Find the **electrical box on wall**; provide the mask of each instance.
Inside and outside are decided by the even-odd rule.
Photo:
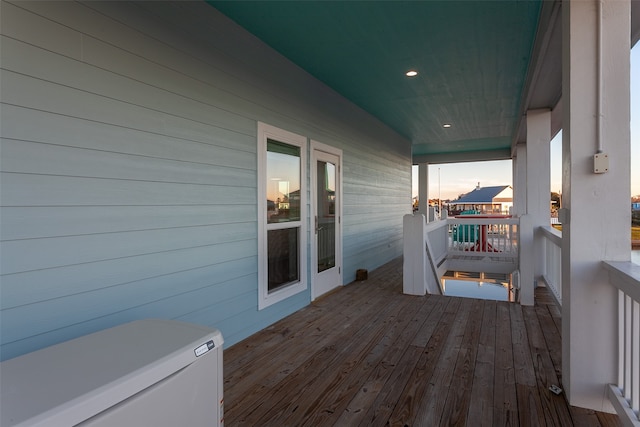
[[[609,162],[608,155],[604,153],[598,153],[594,155],[593,162],[593,173],[599,174],[608,172],[609,168]]]

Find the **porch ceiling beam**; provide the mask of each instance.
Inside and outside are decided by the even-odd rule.
[[[431,164],[454,163],[477,161],[504,160],[511,159],[511,151],[508,147],[507,149],[490,150],[446,153],[427,154],[413,155],[413,164],[427,163]]]
[[[553,1],[544,1],[541,7],[540,18],[532,54],[521,98],[521,102],[519,110],[520,119],[517,124],[512,143],[513,149],[517,143],[525,142],[527,137],[527,128],[526,111],[543,108],[554,109],[561,97],[562,73],[561,62],[562,44],[561,1],[555,0]]]

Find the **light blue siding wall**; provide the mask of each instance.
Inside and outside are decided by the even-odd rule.
[[[105,3],[1,2],[2,36],[0,135],[0,204],[0,319],[1,359],[5,359],[134,319],[149,317],[174,318],[220,328],[228,346],[309,303],[309,290],[259,312],[257,308],[257,271],[256,128],[259,120],[344,150],[344,282],[354,280],[356,268],[374,268],[401,254],[402,215],[410,211],[411,144],[272,51],[204,3]]]

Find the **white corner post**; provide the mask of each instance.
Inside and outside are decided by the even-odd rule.
[[[531,256],[533,236],[529,219],[526,215],[527,191],[527,157],[526,144],[520,143],[515,146],[514,153],[514,157],[512,162],[513,198],[512,215],[519,218],[520,223],[518,227],[519,239],[519,262],[518,273],[519,277],[533,278],[533,266],[529,262]],[[533,304],[534,298],[534,293],[533,286],[523,285],[532,281],[518,279],[519,291],[518,300],[521,304],[528,305]]]
[[[418,208],[418,213],[423,214],[428,222],[428,215],[429,207],[428,203],[429,199],[429,188],[428,163],[420,163],[418,166],[418,187],[419,185],[418,194],[419,203]]]
[[[426,248],[424,238],[426,224],[424,215],[420,214],[414,215],[405,215],[403,218],[403,294],[418,295],[422,296],[426,295],[426,282],[427,260]]]
[[[526,144],[520,143],[515,146],[515,156],[512,163],[513,185],[513,205],[512,214],[515,216],[526,214],[527,178]]]
[[[535,283],[543,273],[543,266],[544,244],[542,235],[537,231],[540,227],[550,225],[550,167],[551,111],[547,109],[527,111],[527,137],[525,149],[525,169],[526,191],[524,196],[527,220],[520,224],[522,229],[520,245],[522,249],[521,253],[526,254],[520,265],[520,274],[521,284],[520,303],[524,305],[533,305]],[[519,156],[522,151],[518,151]]]
[[[606,384],[617,382],[617,291],[609,283],[608,273],[602,267],[602,260],[630,261],[630,20],[630,0],[576,1],[564,0],[562,5],[563,35],[563,137],[562,148],[563,204],[566,209],[562,240],[562,382],[570,404],[599,411],[614,412],[605,392]],[[594,155],[599,151],[608,156],[609,167],[607,173],[594,173]]]
[[[533,264],[534,254],[534,229],[532,223],[531,215],[524,214],[519,216],[519,255],[520,263],[519,272],[520,278],[519,282],[520,286],[519,299],[519,304],[531,306],[534,305],[534,280],[533,282],[534,272]]]

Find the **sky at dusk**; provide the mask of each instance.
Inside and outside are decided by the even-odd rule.
[[[440,194],[442,199],[455,199],[460,195],[473,190],[479,182],[482,187],[502,185],[512,185],[512,165],[511,160],[501,160],[503,161],[478,162],[451,164],[429,165],[429,193],[431,198],[437,198]],[[640,195],[640,48],[638,43],[631,52],[631,149],[631,195]],[[561,189],[561,131],[551,142],[550,146],[551,190],[557,192]],[[413,166],[412,196],[416,197],[418,193],[417,166]]]

